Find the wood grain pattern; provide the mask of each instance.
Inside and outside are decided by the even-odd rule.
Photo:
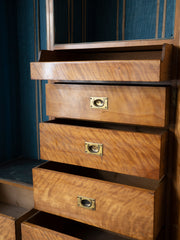
[[[9,217],[5,215],[1,214],[0,215],[0,240],[16,240],[15,231],[15,219],[13,217]]]
[[[165,137],[165,133],[152,134],[114,130],[82,127],[50,123],[40,123],[40,136],[41,158],[45,160],[74,164],[76,165],[100,169],[138,176],[155,179],[161,178],[164,173],[160,169],[161,161],[164,161],[164,153],[160,150],[165,148],[161,145],[166,141],[161,141]],[[103,144],[103,157],[85,153],[85,142],[99,143]]]
[[[167,117],[168,113],[165,112],[168,102],[168,98],[166,104],[166,88],[150,87],[115,86],[90,85],[52,84],[46,84],[46,114],[53,117],[64,118],[72,118],[88,120],[94,120],[121,123],[134,124],[152,126],[160,126],[162,127],[166,125],[168,121]],[[94,109],[90,107],[90,97],[108,97],[108,109]]]
[[[49,214],[44,212],[39,212],[33,216],[26,221],[22,224],[22,240],[66,240],[78,239],[85,240],[127,240],[127,238],[126,238],[121,235],[114,233],[101,229],[88,225],[68,219],[54,215]]]
[[[47,169],[35,168],[33,170],[34,192],[35,208],[44,211],[76,220],[95,226],[119,233],[133,238],[146,240],[155,239],[153,230],[158,226],[154,226],[154,195],[156,191],[138,188],[110,182],[69,174],[61,172],[52,171]],[[96,201],[96,210],[90,210],[77,206],[77,196],[83,196],[95,199]]]
[[[93,80],[100,81],[130,81],[157,82],[161,80],[160,75],[160,60],[149,60],[143,61],[139,60],[117,61],[103,61],[65,62],[39,62],[31,63],[31,79],[35,79],[58,80],[90,80],[95,81]]]
[[[174,39],[149,39],[144,39],[140,40],[136,40],[112,41],[97,42],[87,43],[83,43],[65,44],[55,44],[53,49],[56,50],[62,50],[66,49],[70,50],[75,49],[100,49],[109,48],[107,49],[114,48],[131,47],[148,46],[152,45],[154,46],[158,45],[162,45],[165,43],[169,44],[173,44],[174,43]]]
[[[23,223],[21,229],[22,227],[22,240],[77,240],[78,238],[73,237],[57,232],[54,231],[46,228],[29,223],[25,223],[27,222]]]

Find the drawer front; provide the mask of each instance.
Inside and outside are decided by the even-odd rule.
[[[131,132],[116,130],[92,128],[68,125],[49,123],[40,123],[40,145],[41,159],[65,163],[94,168],[126,174],[149,178],[156,179],[161,178],[164,173],[165,139],[165,132],[154,134]],[[97,148],[101,151],[96,153]],[[94,145],[96,149],[93,149]]]
[[[40,226],[28,223],[23,223],[21,228],[22,234],[22,240],[48,240],[52,239],[53,240],[78,240],[78,238],[76,238],[63,234],[59,233],[43,227],[40,227]]]
[[[78,240],[101,240],[99,239],[106,240],[126,240],[126,238],[123,238],[121,235],[114,233],[101,229],[88,225],[68,219],[54,215],[43,212],[39,212],[31,218],[21,224],[22,240]]]
[[[36,209],[69,218],[108,230],[137,239],[142,239],[147,240],[154,239],[154,220],[155,212],[154,208],[155,204],[155,197],[156,191],[144,189],[128,186],[121,184],[99,180],[71,174],[45,169],[35,168],[33,172],[34,194],[35,206]],[[92,199],[95,202],[91,206],[87,201],[91,202]],[[81,202],[79,200],[81,196]]]
[[[158,82],[162,80],[160,74],[160,60],[127,60],[129,61],[119,60],[121,61],[115,60],[117,61],[85,61],[63,62],[39,62],[31,63],[31,79],[61,80],[77,80],[106,81],[130,81],[135,82],[133,81],[150,82]]]
[[[16,239],[15,232],[15,219],[4,215],[0,214],[0,240],[14,240]]]
[[[168,120],[167,118],[168,114],[166,111],[167,106],[166,101],[167,96],[166,92],[166,88],[144,87],[120,86],[78,85],[47,84],[46,87],[46,109],[47,115],[62,118],[74,118],[79,119],[103,121],[121,123],[134,124],[152,126],[165,126]]]

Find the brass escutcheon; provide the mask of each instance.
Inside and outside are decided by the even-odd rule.
[[[108,98],[106,97],[90,97],[90,107],[93,108],[108,109]]]
[[[96,203],[95,199],[88,198],[86,197],[78,196],[77,199],[77,203],[79,207],[88,208],[86,209],[95,210],[96,208]]]
[[[86,142],[85,143],[85,152],[88,154],[93,154],[101,156],[103,155],[103,144],[96,143]]]

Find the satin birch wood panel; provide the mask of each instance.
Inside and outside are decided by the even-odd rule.
[[[73,237],[57,232],[50,229],[44,228],[40,226],[35,225],[30,223],[25,223],[27,222],[23,223],[21,229],[22,227],[22,240],[77,240],[78,238]]]
[[[126,174],[155,179],[159,179],[164,175],[165,155],[165,132],[155,133],[155,134],[132,132],[116,130],[93,128],[52,123],[40,123],[40,145],[41,159],[65,163],[94,168]],[[101,157],[93,154],[87,154],[85,151],[85,142],[87,142],[103,144],[103,153]]]
[[[128,238],[125,238],[118,234],[114,233],[85,224],[68,219],[53,215],[43,212],[38,212],[38,213],[22,223],[22,240],[74,240],[78,239],[85,240],[125,240]]]
[[[102,81],[141,81],[156,82],[160,81],[160,60],[134,60],[122,61],[124,60],[118,61],[87,61],[77,62],[79,61],[73,62],[39,62],[31,63],[31,79],[58,80],[81,80]]]
[[[15,219],[12,217],[7,216],[2,214],[0,214],[0,240],[16,240],[15,231]]]
[[[155,210],[157,210],[156,205],[157,204],[155,195],[157,195],[159,191],[140,188],[117,183],[105,181],[92,178],[75,175],[58,171],[40,168],[34,168],[33,172],[34,192],[35,208],[53,214],[65,217],[108,230],[130,237],[141,240],[149,240],[156,239],[158,232],[156,229],[160,230],[162,222],[157,227],[157,222],[153,221],[156,214]],[[95,199],[96,205],[95,211],[77,206],[77,196],[81,196],[89,198]]]
[[[134,53],[131,49],[127,48],[127,52],[123,53],[121,50],[117,49],[117,52],[109,53],[105,52],[105,53],[96,51],[82,52],[63,52],[59,51],[51,52],[42,52],[40,62],[31,62],[31,79],[42,80],[73,80],[80,81],[78,80],[91,81],[116,81],[149,82],[153,82],[166,81],[171,79],[171,75],[172,55],[172,45],[164,44],[166,45],[161,46],[161,54],[155,54],[150,52],[146,54],[142,51],[142,57],[140,51],[138,53],[138,47]],[[119,54],[120,58],[117,58]],[[157,58],[158,55],[160,55],[158,59]],[[140,47],[139,50],[142,50]]]
[[[48,84],[46,86],[46,113],[48,116],[62,118],[72,118],[88,120],[104,121],[120,123],[134,124],[152,126],[165,126],[168,121],[168,112],[167,108],[169,100],[166,88],[162,87],[144,87],[122,86],[83,85],[82,85]],[[107,109],[95,108],[90,107],[90,97],[107,97],[108,101],[108,105]]]

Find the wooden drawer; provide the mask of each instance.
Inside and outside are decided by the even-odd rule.
[[[49,162],[33,170],[34,197],[36,209],[65,217],[108,230],[136,239],[151,240],[156,238],[163,224],[163,215],[162,203],[164,187],[164,180],[159,186],[157,181],[144,179],[143,183],[137,178],[128,177],[124,175],[116,174],[74,166],[71,166]]]
[[[20,240],[21,234],[20,226],[21,222],[32,214],[32,211],[29,211],[23,208],[7,204],[3,203],[0,203],[0,240]]]
[[[121,236],[117,234],[100,229],[87,225],[68,219],[56,216],[47,213],[41,212],[39,212],[25,222],[22,223],[22,240],[51,240],[49,239],[56,240],[74,240],[78,239],[89,240],[127,240]]]
[[[159,179],[164,175],[165,169],[165,157],[166,135],[166,131],[154,131],[154,133],[133,132],[138,129],[134,128],[122,128],[112,129],[98,128],[98,124],[88,123],[88,126],[82,126],[82,121],[79,126],[78,126],[76,121],[70,121],[72,125],[63,124],[63,120],[59,121],[52,121],[44,123],[40,123],[40,147],[41,159],[65,163],[110,171],[154,179]],[[98,144],[99,144],[94,153],[92,148]],[[95,153],[99,146],[99,152]]]
[[[166,94],[167,89],[164,87],[144,87],[122,86],[85,85],[46,84],[46,111],[47,115],[60,118],[71,118],[89,120],[105,121],[110,122],[133,124],[162,127],[166,125],[168,121],[168,113],[166,110],[168,107],[168,94]]]
[[[3,240],[14,240],[16,239],[15,230],[15,219],[12,217],[1,214],[0,215],[0,239]]]
[[[171,74],[170,70],[171,68],[171,55],[172,45],[156,46],[156,51],[149,51],[153,47],[146,47],[147,49],[138,48],[135,50],[129,47],[119,49],[115,52],[97,52],[97,50],[86,50],[78,51],[74,50],[62,51],[42,51],[41,53],[40,62],[35,62],[31,63],[31,79],[38,79],[68,81],[66,80],[79,81],[115,81],[150,82],[157,82],[170,80]]]

